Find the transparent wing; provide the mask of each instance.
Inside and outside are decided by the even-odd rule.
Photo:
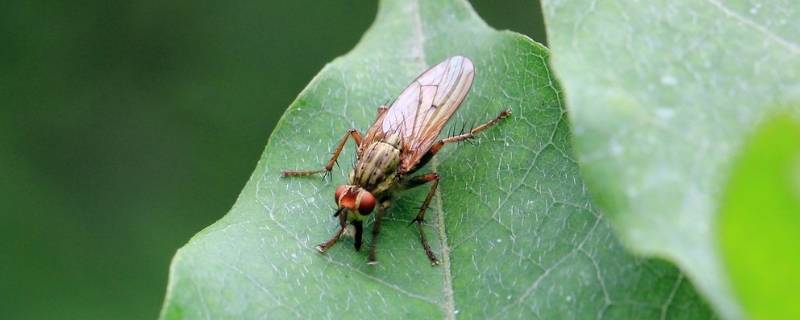
[[[453,56],[424,72],[405,89],[378,120],[370,130],[369,134],[383,136],[393,133],[399,133],[403,139],[404,145],[402,158],[401,169],[407,171],[413,168],[430,148],[447,122],[458,108],[470,89],[474,76],[474,66],[468,58],[461,56]]]

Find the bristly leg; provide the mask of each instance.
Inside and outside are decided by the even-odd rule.
[[[432,266],[438,265],[440,263],[439,262],[429,245],[424,232],[424,228],[421,220],[417,223],[418,227],[420,236],[420,240],[422,244],[424,250],[427,256],[430,261]]]
[[[502,120],[506,118],[511,114],[510,110],[504,110],[496,117],[488,122],[473,128],[469,132],[446,138],[441,140],[435,144],[431,149],[436,148],[436,152],[440,148],[445,144],[454,142],[458,142],[474,138],[475,135],[497,124]]]
[[[343,214],[339,211],[337,211],[337,214],[333,215],[335,216],[338,214],[339,222],[339,227],[332,237],[327,241],[316,246],[315,249],[321,253],[324,253],[333,246],[334,246],[341,236],[344,231],[346,227],[346,214]]]
[[[439,178],[438,173],[429,173],[422,175],[413,177],[403,183],[403,188],[412,188],[427,183],[432,182],[432,184],[429,192],[421,206],[417,216],[415,218],[411,223],[417,223],[420,234],[420,240],[427,256],[431,262],[432,265],[437,265],[439,262],[429,245],[425,235],[423,225],[425,213],[430,204],[438,186]]]
[[[460,134],[450,136],[434,143],[428,151],[427,153],[422,156],[419,162],[415,167],[410,169],[406,174],[410,174],[421,168],[433,158],[441,149],[446,144],[456,142],[467,141],[467,142],[479,133],[495,125],[507,117],[511,114],[510,110],[504,110],[495,118],[479,126],[473,128],[464,134],[464,129],[462,129]]]
[[[285,177],[296,176],[307,176],[319,173],[324,172],[323,179],[332,169],[337,160],[341,153],[349,137],[353,137],[352,138],[358,147],[361,143],[362,138],[357,129],[351,128],[347,132],[339,141],[336,147],[330,160],[326,164],[323,168],[314,170],[291,170],[285,171],[281,174]]]

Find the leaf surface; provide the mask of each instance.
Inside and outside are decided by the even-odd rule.
[[[741,309],[731,293],[731,284],[726,280],[712,230],[714,214],[719,208],[721,194],[731,163],[743,140],[767,114],[785,109],[800,97],[800,5],[791,1],[722,1],[718,0],[642,1],[544,0],[543,7],[556,74],[563,86],[573,129],[577,158],[594,200],[610,218],[625,244],[639,253],[666,258],[677,263],[723,316],[732,319],[742,318]]]
[[[381,3],[376,21],[353,51],[327,65],[297,98],[274,131],[253,174],[228,215],[198,234],[174,256],[162,319],[291,318],[540,318],[544,319],[579,318],[707,318],[713,316],[675,267],[663,261],[638,259],[628,255],[614,237],[602,216],[592,207],[570,147],[570,133],[560,93],[547,64],[548,50],[521,35],[493,30],[482,22],[465,1],[421,1],[387,0]],[[353,250],[351,239],[345,238],[324,256],[312,249],[335,231],[333,194],[336,186],[345,182],[354,148],[349,142],[331,183],[315,178],[281,178],[281,170],[321,167],[335,143],[351,126],[363,130],[372,123],[378,106],[392,100],[415,76],[431,65],[456,54],[470,57],[476,65],[474,87],[450,124],[456,129],[486,121],[508,107],[514,115],[477,138],[475,145],[447,146],[422,172],[437,171],[443,179],[429,212],[425,231],[443,264],[431,268],[419,243],[416,228],[408,226],[427,191],[426,186],[401,194],[389,211],[378,244],[378,266],[366,265],[367,253]]]

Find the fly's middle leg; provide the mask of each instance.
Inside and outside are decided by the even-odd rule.
[[[438,174],[433,173],[426,174],[414,177],[404,183],[404,188],[412,188],[427,183],[432,182],[431,187],[417,215],[411,223],[417,223],[420,235],[420,240],[427,256],[431,262],[432,265],[438,265],[439,261],[431,249],[425,235],[423,225],[425,213],[430,204],[438,186],[439,178]]]
[[[327,173],[331,171],[346,143],[349,137],[353,137],[352,138],[358,147],[361,143],[362,139],[360,134],[357,129],[351,128],[347,132],[338,142],[336,148],[333,153],[331,158],[326,164],[323,168],[319,169],[311,170],[290,170],[284,171],[282,175],[285,177],[296,176],[307,176],[323,172]]]

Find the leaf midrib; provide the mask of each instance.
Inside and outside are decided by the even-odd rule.
[[[437,212],[437,228],[440,245],[441,264],[439,267],[443,269],[442,275],[442,293],[444,298],[441,306],[444,312],[444,318],[450,320],[455,320],[455,311],[454,290],[452,284],[452,272],[450,259],[449,246],[447,238],[447,232],[445,224],[445,214],[442,205],[442,196],[440,190],[436,190],[435,195],[436,199],[435,208]],[[424,36],[422,20],[419,8],[419,0],[409,1],[410,10],[413,12],[413,28],[412,51],[414,54],[414,59],[419,61],[421,70],[428,67],[427,60],[424,48]],[[435,156],[431,163],[431,171],[438,174],[438,168],[439,160]]]

